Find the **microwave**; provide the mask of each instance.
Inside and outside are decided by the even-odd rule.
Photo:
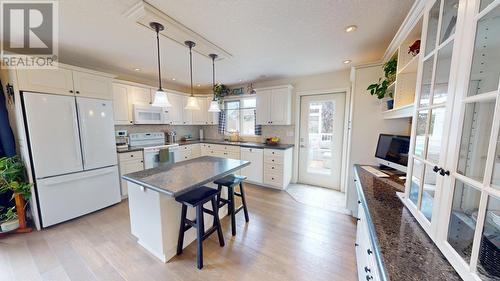
[[[149,105],[142,105],[134,104],[134,124],[164,124],[164,109],[161,107],[156,107]]]

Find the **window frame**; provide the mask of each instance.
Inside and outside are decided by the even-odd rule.
[[[228,99],[224,101],[224,108],[226,115],[226,126],[225,135],[229,135],[231,131],[229,127],[228,116],[229,118],[228,110],[238,110],[239,127],[237,131],[238,131],[239,135],[243,137],[260,137],[259,135],[255,135],[255,129],[252,134],[243,134],[242,130],[244,121],[242,111],[245,109],[252,109],[256,110],[256,106],[254,107],[243,108],[242,106],[245,100],[249,100],[254,99],[256,104],[256,98],[255,96],[253,97],[245,97],[233,99]],[[231,103],[232,102],[238,102],[238,109],[227,109],[227,103]],[[254,129],[256,125],[256,119],[254,116]]]

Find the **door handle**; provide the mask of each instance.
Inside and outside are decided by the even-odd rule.
[[[433,171],[437,173],[438,171],[439,173],[440,169],[438,166],[434,166],[433,169]]]
[[[301,148],[305,148],[306,146],[303,144],[300,145]]]

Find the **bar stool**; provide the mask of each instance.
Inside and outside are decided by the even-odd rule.
[[[249,218],[244,189],[243,182],[247,177],[232,174],[219,179],[213,182],[218,185],[219,194],[217,196],[217,204],[218,208],[220,208],[227,204],[229,209],[227,214],[231,215],[231,225],[232,235],[235,236],[236,234],[236,227],[235,216],[242,208],[244,211],[245,219],[248,224]],[[228,187],[228,199],[221,198],[221,191],[223,186]],[[242,200],[242,205],[235,209],[235,203],[234,196],[239,196]],[[235,192],[234,187],[238,185],[240,186],[240,193]]]
[[[192,227],[197,228],[197,266],[199,270],[203,267],[203,249],[202,242],[213,233],[217,231],[220,246],[223,247],[225,245],[219,218],[218,214],[218,210],[216,202],[216,198],[220,191],[204,186],[185,193],[175,198],[175,200],[182,204],[181,219],[177,249],[177,255],[181,254],[183,250],[184,233]],[[204,213],[210,214],[214,217],[213,226],[205,232],[204,223]],[[187,218],[187,206],[196,208],[196,217],[195,221],[192,221]],[[211,200],[212,210],[209,210],[203,207],[203,205]]]

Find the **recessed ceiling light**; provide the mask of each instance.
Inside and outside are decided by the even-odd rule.
[[[349,64],[353,61],[349,60],[344,60],[343,63],[345,64]]]
[[[170,79],[173,81],[174,81],[177,79],[175,78]]]
[[[141,71],[141,68],[135,68],[132,70],[137,71]]]
[[[242,82],[244,80],[240,79],[239,78],[239,82]]]
[[[349,26],[348,26],[345,28],[345,32],[352,32],[356,31],[358,27],[355,25],[351,25]]]
[[[199,84],[197,84],[197,87],[201,87],[201,85]]]

